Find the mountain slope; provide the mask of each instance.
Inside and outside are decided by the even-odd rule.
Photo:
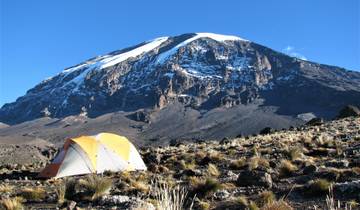
[[[341,68],[313,63],[288,56],[247,40],[238,37],[207,33],[196,33],[170,37],[162,37],[128,48],[91,59],[67,69],[55,76],[43,81],[13,103],[5,104],[0,110],[0,121],[10,125],[43,117],[62,118],[72,115],[80,115],[95,118],[104,114],[122,111],[122,115],[133,121],[144,123],[137,133],[146,137],[169,136],[174,130],[182,135],[170,135],[176,137],[184,136],[187,138],[192,136],[221,137],[219,128],[239,133],[253,133],[265,126],[281,128],[300,123],[304,116],[317,116],[327,118],[333,118],[340,108],[348,104],[360,105],[360,73],[346,70]],[[214,123],[214,118],[210,117],[211,113],[219,113],[215,119],[220,123]],[[267,116],[271,116],[274,120],[261,120]],[[210,131],[217,134],[208,136]],[[189,125],[198,126],[190,129]],[[206,127],[202,131],[199,127]],[[230,127],[237,127],[236,131]],[[177,121],[173,118],[183,119]]]

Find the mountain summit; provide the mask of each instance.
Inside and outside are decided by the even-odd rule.
[[[192,126],[199,126],[195,133],[199,130],[226,129],[236,127],[242,131],[249,129],[253,132],[264,126],[281,128],[305,121],[314,116],[328,118],[335,117],[339,109],[348,104],[360,105],[360,73],[333,66],[323,65],[288,56],[263,46],[239,37],[209,33],[191,33],[173,37],[162,37],[91,59],[69,68],[37,85],[13,103],[5,104],[0,110],[0,122],[15,124],[44,117],[63,118],[72,115],[81,115],[94,118],[107,113],[123,112],[130,120],[163,121],[170,116],[180,130],[185,129],[187,121]],[[165,134],[166,125],[161,124],[163,127],[161,135]],[[183,122],[177,121],[173,118],[180,118]],[[230,122],[235,124],[229,127]]]

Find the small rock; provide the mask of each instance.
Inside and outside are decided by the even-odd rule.
[[[349,161],[345,159],[342,160],[337,161],[333,161],[327,162],[326,161],[325,166],[329,167],[342,168],[347,168],[349,165]]]
[[[68,210],[73,210],[76,206],[77,203],[75,201],[71,201],[68,206],[67,209]]]
[[[274,131],[275,130],[270,127],[266,127],[262,129],[259,133],[259,134],[264,135],[270,134],[274,132]]]
[[[321,118],[314,118],[310,120],[306,123],[306,125],[311,126],[318,126],[324,124],[324,120]]]
[[[303,174],[308,175],[315,173],[318,169],[315,165],[311,165],[304,167],[303,172]]]
[[[222,145],[229,144],[230,143],[230,139],[226,137],[222,139],[219,143]]]
[[[220,190],[214,193],[214,198],[218,200],[223,200],[229,198],[231,194],[226,190]]]
[[[341,110],[340,111],[337,117],[339,119],[345,118],[348,117],[356,117],[360,116],[360,111],[358,107],[352,105],[348,105]]]

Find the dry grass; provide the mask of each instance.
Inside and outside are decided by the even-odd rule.
[[[141,193],[145,194],[149,193],[150,189],[150,186],[146,183],[143,181],[133,181],[131,184],[132,188],[136,190],[137,192],[141,192]]]
[[[196,168],[196,164],[194,160],[193,160],[189,162],[187,162],[183,160],[182,160],[179,162],[181,169],[186,170],[194,170]]]
[[[55,193],[57,197],[57,203],[60,204],[61,204],[65,202],[66,186],[67,185],[60,183],[62,184],[57,185],[55,191]]]
[[[23,204],[23,199],[20,197],[17,197],[13,198],[9,198],[0,200],[0,209],[9,210],[23,210],[24,208]]]
[[[1,185],[0,186],[0,193],[11,193],[12,192],[14,187],[8,184],[3,184]]]
[[[288,155],[290,159],[291,160],[293,161],[302,157],[303,153],[301,148],[299,147],[295,147],[291,148],[288,152]]]
[[[286,177],[291,175],[296,171],[299,169],[289,161],[287,160],[282,160],[279,168],[279,172],[281,177]]]
[[[311,182],[308,188],[308,193],[314,196],[318,196],[326,194],[329,190],[331,186],[331,183],[325,179],[318,179]]]
[[[224,160],[224,156],[223,154],[216,151],[211,151],[213,152],[210,152],[208,156],[211,160],[211,161],[215,162],[219,162],[223,160]]]
[[[235,200],[237,205],[239,205],[239,207],[247,207],[249,204],[249,202],[246,196],[238,196],[240,197],[236,198],[236,200]]]
[[[157,209],[162,210],[178,210],[185,209],[186,200],[187,198],[187,194],[188,194],[186,190],[178,185],[176,187],[172,188],[168,185],[165,183],[162,183],[156,182],[152,184],[151,190],[154,194],[155,199],[157,204]],[[192,208],[192,204],[191,202],[189,209],[191,210]]]
[[[231,161],[229,166],[230,168],[231,169],[235,170],[239,170],[243,168],[247,165],[246,158],[242,158],[240,159]]]
[[[340,200],[336,201],[333,194],[333,188],[332,184],[329,188],[329,193],[326,197],[326,210],[349,210],[353,209],[351,208],[356,206],[356,201],[355,204],[349,203],[345,203],[344,207],[343,205],[342,207]]]
[[[204,180],[202,179],[193,179],[190,183],[193,189],[192,191],[193,195],[196,195],[197,197],[201,198],[205,197],[214,192],[222,188],[221,184],[216,180],[214,179],[208,178]]]
[[[209,176],[218,177],[221,175],[221,174],[216,165],[210,163],[207,168],[207,172]]]
[[[263,207],[262,206],[262,210],[293,210],[293,209],[288,203],[283,200],[277,200],[279,201],[275,201],[267,204]]]
[[[250,202],[248,206],[248,209],[251,210],[259,210],[259,208],[256,204],[255,202],[251,201]]]
[[[268,168],[270,167],[270,165],[267,159],[263,158],[259,156],[253,156],[253,157],[249,159],[248,164],[249,170],[253,170],[259,167]]]
[[[260,193],[259,198],[259,202],[260,206],[264,206],[268,204],[273,203],[276,199],[276,198],[275,194],[271,191],[264,191]]]
[[[99,198],[104,195],[109,193],[112,186],[112,180],[108,178],[101,177],[96,175],[90,175],[92,176],[88,176],[84,179],[79,180],[79,187],[81,187],[84,192],[84,199],[93,201]]]
[[[42,201],[45,197],[46,195],[46,191],[42,188],[36,187],[38,188],[26,188],[22,189],[20,193],[21,197],[22,197],[27,200],[32,201]]]

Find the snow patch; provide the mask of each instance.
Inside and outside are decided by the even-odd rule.
[[[105,68],[115,65],[132,57],[136,57],[142,54],[150,51],[154,49],[159,46],[169,38],[167,37],[161,37],[151,41],[146,44],[134,49],[124,53],[106,58],[100,61],[102,64],[100,68],[102,69]]]
[[[196,35],[182,42],[171,49],[159,55],[157,60],[156,63],[160,64],[164,63],[164,62],[167,58],[171,56],[177,52],[179,48],[183,47],[192,42],[200,38],[209,38],[219,42],[232,41],[249,41],[236,36],[224,35],[217,34],[211,33],[196,33]]]

